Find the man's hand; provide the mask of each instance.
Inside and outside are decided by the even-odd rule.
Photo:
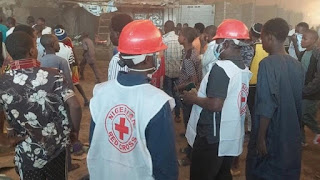
[[[295,44],[297,44],[298,40],[297,39],[297,35],[295,34],[291,36],[291,41]]]
[[[197,99],[197,90],[195,89],[193,89],[189,91],[184,91],[182,96],[181,94],[181,99],[183,103],[188,104],[194,104],[195,102],[196,97]]]
[[[261,156],[264,156],[268,154],[266,145],[265,138],[258,138],[257,147],[258,154]]]

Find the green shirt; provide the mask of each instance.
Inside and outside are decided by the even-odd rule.
[[[310,62],[313,51],[312,50],[310,51],[305,51],[305,52],[301,60],[302,65],[305,73],[306,75],[306,73],[308,70],[308,69]]]
[[[0,25],[0,31],[2,34],[2,42],[5,42],[6,38],[6,33],[8,30],[8,29],[5,25],[1,24]]]

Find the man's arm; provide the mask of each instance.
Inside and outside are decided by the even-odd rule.
[[[185,92],[187,91],[185,91],[181,99],[184,103],[189,104],[196,104],[201,107],[205,109],[207,109],[212,112],[218,112],[222,111],[224,100],[223,98],[213,97],[207,97],[205,98],[197,97],[197,94],[193,91]]]
[[[68,98],[66,102],[68,105],[71,119],[72,123],[72,127],[73,127],[71,135],[72,135],[72,141],[78,140],[78,136],[80,128],[80,126],[82,115],[82,111],[81,106],[76,96],[71,96],[73,97]]]
[[[267,118],[263,116],[261,116],[260,119],[260,124],[259,128],[258,137],[257,148],[259,155],[264,156],[268,153],[267,151],[266,142],[266,138],[267,130],[269,126],[270,120],[270,118]]]
[[[215,65],[211,70],[208,79],[207,87],[206,92],[207,97],[206,98],[202,98],[198,97],[197,96],[195,92],[185,92],[183,96],[182,95],[183,102],[187,103],[188,104],[196,104],[203,108],[207,109],[212,112],[218,112],[222,111],[222,106],[223,108],[224,101],[227,96],[228,88],[230,79],[222,68],[217,65]]]
[[[204,33],[199,36],[200,42],[200,55],[204,54],[206,50],[206,48],[205,48],[208,43],[207,42],[208,38]]]
[[[265,60],[259,64],[258,76],[257,87],[256,98],[255,113],[259,118],[256,123],[260,123],[259,130],[258,129],[257,147],[258,153],[262,156],[266,155],[267,153],[267,149],[266,142],[267,132],[269,125],[274,113],[276,110],[278,106],[277,101],[275,98],[275,94],[273,94],[274,90],[271,89],[273,88],[277,88],[273,86],[270,86],[270,84],[275,84],[275,79],[274,74],[268,74],[268,72],[267,67],[265,62],[268,62]]]
[[[194,83],[197,88],[199,87],[199,84],[198,79],[196,75],[192,76],[188,82],[180,84],[175,87],[176,89],[174,90],[181,92],[183,92],[190,83]]]
[[[176,180],[178,179],[178,165],[175,146],[175,137],[174,130],[172,122],[173,122],[170,106],[168,101],[162,108],[151,120],[146,128],[145,132],[147,147],[151,155],[153,167],[153,175],[155,179]]]
[[[63,74],[65,77],[69,88],[73,90],[74,90],[73,82],[72,79],[70,65],[69,65],[67,60],[63,60],[65,61],[62,61],[62,66],[61,68],[63,72]]]
[[[304,87],[303,91],[303,95],[310,95],[318,93],[320,90],[320,63],[318,59],[317,62],[318,60],[317,65],[317,73],[315,74],[315,78],[309,83]],[[312,58],[315,58],[313,55]]]

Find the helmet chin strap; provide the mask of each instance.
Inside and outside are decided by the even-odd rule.
[[[142,72],[148,72],[146,71],[156,70],[156,68],[154,67],[146,69],[138,69],[128,68],[129,71]]]

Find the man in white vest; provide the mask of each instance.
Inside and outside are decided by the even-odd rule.
[[[249,81],[251,77],[251,72],[245,66],[240,53],[241,46],[245,44],[241,41],[249,38],[248,30],[245,24],[237,20],[230,19],[222,22],[222,24],[218,27],[216,35],[213,39],[216,40],[215,56],[219,59],[202,81],[197,95],[192,91],[183,93],[182,99],[185,103],[194,104],[187,128],[186,136],[189,144],[193,147],[190,171],[190,180],[231,180],[232,176],[230,170],[233,158],[241,154],[244,137],[244,121],[246,109],[246,104],[249,87]]]
[[[174,99],[169,96],[161,90],[149,84],[149,76],[159,67],[158,52],[167,48],[162,41],[161,33],[151,21],[147,20],[138,20],[132,22],[125,26],[120,35],[118,49],[120,53],[120,58],[119,65],[128,67],[129,72],[122,72],[120,71],[116,79],[112,80],[96,85],[93,91],[93,97],[90,102],[90,109],[93,120],[95,124],[92,140],[87,160],[90,177],[93,180],[101,180],[105,179],[112,180],[151,180],[155,179],[178,180],[178,170],[175,146],[173,123],[171,112],[175,105]]]

